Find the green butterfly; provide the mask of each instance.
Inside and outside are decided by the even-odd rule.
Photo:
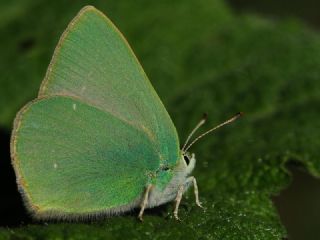
[[[198,124],[181,150],[176,130],[168,114],[127,42],[118,30],[105,15],[91,6],[83,8],[71,22],[61,37],[40,89],[38,98],[28,104],[18,113],[14,123],[11,145],[12,162],[15,170],[18,186],[27,207],[34,217],[41,219],[73,219],[103,215],[115,215],[140,206],[139,218],[142,219],[144,208],[151,208],[175,200],[174,216],[178,219],[178,209],[183,193],[193,183],[196,202],[201,207],[196,180],[191,174],[196,162],[195,155],[186,152],[195,141],[212,130],[205,133],[187,146],[191,136],[204,122],[204,119]]]

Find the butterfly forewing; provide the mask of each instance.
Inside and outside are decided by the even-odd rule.
[[[148,79],[142,68],[128,44],[122,35],[106,16],[94,8],[89,6],[84,8],[70,24],[60,40],[55,52],[39,94],[41,96],[63,95],[76,96],[89,103],[100,108],[105,111],[147,132],[150,138],[157,147],[158,153],[163,162],[174,166],[178,160],[179,146],[176,130],[167,112]]]

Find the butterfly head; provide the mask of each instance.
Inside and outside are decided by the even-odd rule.
[[[191,155],[190,152],[183,152],[182,155],[184,161],[186,165],[189,165],[191,159]]]
[[[195,166],[196,161],[195,156],[195,154],[193,153],[182,151],[181,156],[181,165],[183,166],[183,170],[185,174],[186,177],[190,175],[193,170]]]

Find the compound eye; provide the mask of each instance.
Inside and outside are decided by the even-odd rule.
[[[188,156],[186,155],[183,156],[185,161],[188,166],[190,161],[190,160]]]

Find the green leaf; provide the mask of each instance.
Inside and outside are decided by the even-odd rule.
[[[195,206],[192,191],[184,199],[180,214],[183,222],[175,222],[171,213],[173,209],[171,204],[146,212],[144,223],[137,222],[135,213],[88,223],[36,223],[12,229],[2,228],[0,234],[2,238],[91,239],[105,239],[109,237],[115,239],[256,239],[281,239],[287,235],[270,198],[290,183],[290,178],[284,167],[289,160],[302,162],[313,176],[320,176],[319,129],[320,79],[320,37],[301,23],[293,20],[274,22],[255,16],[234,16],[222,2],[217,0],[167,1],[141,1],[137,4],[132,1],[89,2],[109,16],[123,33],[135,52],[151,81],[167,108],[176,126],[182,143],[203,112],[208,112],[209,118],[207,127],[219,123],[240,110],[246,113],[244,118],[231,126],[219,130],[213,135],[196,144],[191,151],[196,153],[197,165],[194,174],[198,181],[200,197],[206,208],[205,212]],[[77,3],[69,8],[59,1],[49,4],[44,1],[33,1],[24,6],[16,0],[1,9],[0,26],[1,42],[0,69],[2,73],[0,80],[0,117],[2,126],[9,127],[15,112],[25,103],[35,97],[56,42],[68,22],[86,2]],[[26,41],[31,39],[34,45],[25,49]]]

